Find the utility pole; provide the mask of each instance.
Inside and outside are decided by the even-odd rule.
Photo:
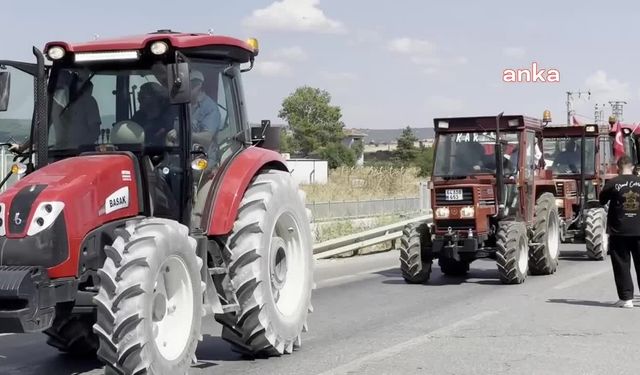
[[[590,99],[590,90],[585,92],[584,91],[580,91],[574,92],[568,91],[566,92],[567,96],[567,125],[572,125],[571,117],[575,114],[575,110],[573,108],[573,101],[575,94],[579,98],[584,94],[588,94],[588,99]]]
[[[609,104],[611,105],[612,109],[612,115],[615,116],[617,121],[622,122],[623,120],[623,105],[628,103],[625,101],[610,101]]]
[[[607,104],[603,104],[599,107],[598,103],[595,106],[595,111],[594,116],[596,125],[600,126],[605,124],[604,115],[604,108]]]

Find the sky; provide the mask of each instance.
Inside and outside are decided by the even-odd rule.
[[[640,57],[637,41],[640,9],[639,2],[618,2],[613,7],[601,1],[495,1],[460,0],[438,1],[412,0],[244,0],[240,1],[198,0],[175,2],[156,0],[93,2],[74,0],[39,2],[37,9],[32,2],[5,0],[0,30],[3,59],[32,60],[31,46],[42,48],[47,41],[60,40],[75,42],[144,33],[166,28],[188,32],[208,32],[240,38],[257,37],[260,43],[260,52],[253,70],[245,74],[244,83],[250,121],[269,119],[274,123],[283,123],[277,116],[283,99],[298,87],[308,85],[329,91],[333,104],[342,107],[343,120],[348,128],[389,128],[433,126],[433,117],[491,115],[502,112],[540,117],[545,109],[551,110],[555,123],[566,122],[566,91],[590,91],[591,95],[574,99],[574,105],[580,121],[593,121],[594,105],[605,105],[605,117],[610,114],[609,100],[625,100],[624,122],[640,122],[640,75],[636,67]],[[557,69],[560,82],[503,82],[504,69],[531,69],[534,62],[539,69]]]

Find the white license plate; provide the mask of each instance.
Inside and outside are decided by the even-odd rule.
[[[445,191],[446,199],[446,200],[451,201],[455,201],[462,200],[463,198],[463,194],[462,189],[448,189]]]

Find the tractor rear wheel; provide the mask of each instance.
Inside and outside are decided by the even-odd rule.
[[[249,356],[264,356],[290,354],[301,345],[301,333],[307,331],[307,316],[312,311],[311,302],[314,263],[313,252],[313,240],[309,223],[310,215],[305,205],[304,195],[288,172],[277,170],[268,170],[257,175],[243,196],[232,232],[226,240],[225,252],[229,257],[230,294],[238,301],[238,312],[226,314],[217,320],[223,324],[222,338],[231,343],[235,350]]]
[[[554,273],[557,269],[559,261],[560,246],[559,225],[559,217],[554,195],[550,193],[543,193],[537,200],[535,208],[535,213],[532,238],[530,243],[532,247],[529,262],[529,267],[533,275],[549,275]]]
[[[156,218],[148,218],[143,220],[128,222],[125,229],[119,229],[118,236],[112,245],[105,248],[106,258],[104,265],[98,272],[100,279],[99,291],[94,300],[97,306],[97,323],[93,326],[100,342],[98,357],[106,364],[107,372],[127,375],[142,372],[149,374],[186,374],[195,356],[196,345],[201,338],[201,327],[203,312],[203,296],[205,285],[201,280],[202,261],[196,254],[196,241],[189,236],[187,227],[171,220]]]
[[[415,224],[409,224],[404,227],[401,239],[400,254],[400,267],[402,275],[405,281],[410,284],[419,284],[427,282],[430,277],[432,266],[432,260],[422,256],[431,253],[431,237],[427,223],[417,225]]]
[[[47,344],[56,348],[62,352],[77,356],[95,356],[98,346],[98,339],[94,332],[92,327],[96,320],[95,314],[90,313],[76,314],[70,313],[73,307],[72,303],[58,306],[55,318],[51,327],[44,332],[48,337]]]
[[[518,222],[502,222],[499,227],[496,241],[497,251],[496,255],[497,265],[500,280],[504,284],[520,284],[524,282],[528,274],[529,268],[529,252],[528,239],[524,223]]]
[[[607,219],[605,210],[602,208],[595,208],[586,211],[586,216],[585,221],[586,225],[585,230],[585,238],[587,255],[590,259],[599,260],[605,260],[608,253],[608,235],[606,232],[606,221]]]

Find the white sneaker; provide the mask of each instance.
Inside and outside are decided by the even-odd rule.
[[[619,300],[615,305],[618,307],[625,308],[634,308],[633,300]]]

